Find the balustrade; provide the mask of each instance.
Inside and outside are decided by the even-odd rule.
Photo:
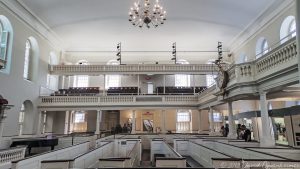
[[[5,163],[17,160],[23,159],[25,156],[26,147],[17,147],[19,148],[14,148],[6,150],[4,150],[0,151],[0,163]]]
[[[168,65],[164,65],[155,64],[151,65],[50,65],[49,68],[50,73],[59,75],[66,74],[70,75],[83,74],[91,75],[98,74],[108,74],[112,73],[125,74],[131,73],[132,74],[136,73],[137,74],[153,73],[160,74],[175,73],[173,74],[187,73],[191,74],[208,73],[214,72],[216,73],[218,69],[217,69],[216,65],[200,64],[195,65],[193,64],[183,65],[185,64]],[[224,67],[228,67],[225,64]]]

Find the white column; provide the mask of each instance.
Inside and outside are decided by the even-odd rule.
[[[137,83],[138,89],[138,95],[140,95],[140,75],[139,74],[137,75],[138,81],[138,85]]]
[[[42,111],[38,111],[38,120],[36,134],[38,136],[40,136],[42,132],[41,133],[41,129],[42,127],[41,128],[42,124],[42,113],[43,115]]]
[[[297,41],[296,39],[297,43],[295,44],[297,44],[298,58],[298,68],[300,71],[300,51],[299,53],[300,49],[300,36],[299,38],[300,34],[300,2],[299,0],[295,0],[296,2],[295,1],[296,5],[296,31],[297,37],[296,35]]]
[[[68,134],[69,128],[69,122],[70,112],[68,111],[66,111],[65,116],[65,123],[64,130],[64,134]]]
[[[62,84],[61,89],[65,89],[65,86],[66,76],[62,76]]]
[[[4,121],[6,117],[6,115],[5,110],[1,110],[0,108],[0,139],[1,137],[2,138],[3,135]],[[3,140],[1,139],[0,140],[0,143],[3,143],[1,141]]]
[[[235,122],[233,114],[232,102],[228,102],[228,113],[229,129],[228,138],[235,139],[237,138],[237,136]]]
[[[273,133],[272,131],[273,129],[268,112],[268,109],[266,96],[266,92],[260,92],[260,98],[261,116],[262,131],[260,134],[260,146],[263,147],[270,147],[275,146],[275,140],[274,135],[271,134]]]
[[[103,75],[104,79],[103,80],[104,84],[103,85],[103,96],[105,96],[105,92],[106,88],[105,90],[106,86],[106,75]]]
[[[161,131],[162,133],[166,133],[166,110],[162,110],[161,126]]]
[[[97,114],[96,125],[96,129],[95,134],[100,134],[100,129],[102,118],[102,110],[97,110]]]
[[[163,75],[164,80],[163,83],[164,86],[163,91],[164,95],[166,92],[166,75]]]
[[[193,75],[193,88],[194,96],[196,92],[196,87],[195,89],[196,85],[195,80],[195,75]]]
[[[214,123],[213,114],[213,110],[210,106],[209,114],[210,112],[210,120],[211,118],[210,123],[210,132],[214,132]]]
[[[201,110],[198,110],[198,121],[199,119],[198,124],[198,133],[201,133],[202,129],[201,125],[202,123],[202,122],[201,118],[202,120],[201,115]]]
[[[136,110],[133,110],[132,113],[132,132],[130,133],[135,134],[136,132]]]

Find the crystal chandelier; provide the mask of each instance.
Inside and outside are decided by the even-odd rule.
[[[139,26],[141,29],[145,23],[147,28],[150,28],[150,24],[151,24],[155,27],[157,27],[162,24],[164,24],[164,22],[166,19],[166,11],[164,11],[162,6],[159,4],[159,0],[156,0],[156,2],[153,6],[153,8],[151,8],[151,5],[150,0],[139,0],[133,4],[135,6],[130,8],[129,17],[129,21],[135,26]],[[141,1],[145,1],[143,5]]]

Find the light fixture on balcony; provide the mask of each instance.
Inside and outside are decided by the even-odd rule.
[[[150,24],[151,24],[155,27],[157,27],[160,25],[164,24],[164,22],[166,19],[166,11],[162,9],[164,8],[159,4],[159,0],[156,0],[156,2],[151,9],[151,5],[150,0],[136,0],[138,1],[134,3],[134,7],[132,7],[130,8],[129,17],[129,21],[135,26],[139,26],[141,29],[145,23],[147,28],[150,28]],[[144,2],[144,3],[141,2],[145,1]]]

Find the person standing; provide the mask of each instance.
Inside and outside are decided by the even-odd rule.
[[[244,134],[243,133],[243,138],[245,141],[246,142],[250,142],[251,140],[251,131],[248,129],[247,129],[245,125],[242,125],[241,128]]]

